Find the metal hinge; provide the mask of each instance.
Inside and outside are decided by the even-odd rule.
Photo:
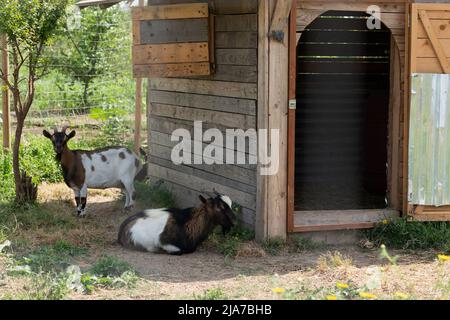
[[[296,99],[292,99],[290,100],[289,101],[289,109],[296,110]]]

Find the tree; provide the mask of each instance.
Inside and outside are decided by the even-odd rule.
[[[68,0],[0,0],[0,34],[6,34],[8,38],[8,43],[10,50],[12,72],[10,78],[0,68],[0,77],[6,84],[12,93],[14,110],[17,122],[13,147],[13,170],[15,183],[16,201],[22,203],[31,200],[35,200],[36,192],[25,172],[20,171],[19,151],[24,124],[28,113],[32,105],[35,93],[35,83],[46,73],[46,61],[43,57],[44,50],[54,34],[60,20],[64,15]],[[30,185],[34,190],[30,190]]]
[[[121,51],[117,46],[119,40],[114,32],[121,16],[120,8],[114,7],[107,9],[101,9],[97,7],[90,7],[85,9],[81,13],[81,19],[78,27],[72,27],[69,25],[64,25],[60,31],[60,36],[52,49],[52,64],[56,66],[59,71],[70,78],[81,83],[83,87],[83,93],[81,97],[81,102],[85,112],[91,106],[90,99],[90,87],[94,80],[107,72],[110,65],[108,62],[110,57]]]

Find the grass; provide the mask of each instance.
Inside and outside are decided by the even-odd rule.
[[[318,270],[324,271],[328,270],[332,270],[339,267],[347,267],[352,266],[352,258],[348,257],[337,251],[333,251],[335,252],[327,252],[326,254],[322,254],[318,259],[317,262],[317,266]]]
[[[236,257],[244,243],[248,242],[253,240],[255,235],[253,231],[249,229],[240,226],[236,226],[226,235],[222,235],[220,228],[216,229],[214,233],[210,235],[208,241],[215,249],[226,257]]]
[[[194,296],[193,296],[195,300],[226,300],[229,298],[228,297],[225,293],[222,288],[218,287],[219,288],[214,288],[205,290],[203,293],[203,294],[198,295],[194,294]]]
[[[175,207],[175,201],[172,194],[162,186],[158,184],[150,184],[142,182],[136,182],[135,186],[137,197],[137,202],[142,206],[146,208],[166,208]]]
[[[273,237],[275,238],[270,238],[262,242],[261,245],[265,252],[271,255],[276,255],[280,254],[283,249],[285,248],[285,244],[286,244],[285,240],[279,237]]]
[[[134,272],[134,269],[125,261],[119,259],[115,257],[105,255],[102,257],[90,268],[89,273],[96,276],[105,277],[114,277],[119,276],[128,271]]]
[[[85,248],[76,246],[61,239],[54,244],[41,246],[21,256],[17,261],[18,265],[25,265],[29,266],[32,272],[51,272],[62,271],[70,265],[73,257],[85,254],[89,251]]]
[[[390,248],[407,250],[432,249],[438,250],[446,252],[450,252],[450,222],[431,222],[409,221],[405,218],[399,218],[388,221],[388,223],[380,223],[375,228],[364,231],[364,235],[368,240],[372,242],[377,246],[383,244]]]

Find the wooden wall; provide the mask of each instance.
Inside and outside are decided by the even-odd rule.
[[[256,196],[256,165],[175,165],[170,161],[171,147],[177,143],[170,141],[170,135],[176,128],[185,128],[193,132],[193,121],[198,120],[204,121],[204,130],[211,127],[218,128],[224,133],[226,128],[256,129],[257,73],[258,17],[257,19],[258,0],[215,0],[209,1],[211,13],[215,15],[215,53],[216,73],[211,76],[188,78],[161,78],[149,79],[148,111],[149,145],[149,163],[148,172],[150,177],[154,182],[162,180],[164,185],[173,192],[179,205],[185,207],[199,204],[198,194],[206,190],[211,192],[214,187],[219,192],[229,195],[233,201],[241,205],[242,209],[241,219],[245,224],[253,226],[255,222]],[[197,1],[187,0],[150,0],[149,4],[163,4],[195,2],[208,2],[204,0]]]
[[[395,68],[395,75],[393,72],[391,80],[394,86],[398,78],[400,84],[398,90],[392,90],[391,95],[391,100],[400,98],[401,101],[391,102],[391,115],[390,120],[389,145],[390,167],[388,173],[391,177],[388,185],[391,202],[395,208],[401,208],[401,200],[403,195],[404,181],[403,149],[404,141],[404,113],[405,107],[403,99],[405,92],[405,58],[407,47],[405,43],[406,37],[405,38],[406,4],[408,1],[395,0],[387,1],[372,1],[363,0],[356,3],[352,1],[307,1],[297,0],[297,41],[299,40],[305,28],[319,16],[329,10],[356,11],[366,12],[369,5],[376,5],[380,7],[381,11],[381,19],[386,26],[391,30],[393,39],[393,45],[397,47],[393,50],[399,59],[398,64],[394,55],[391,59],[391,67]],[[301,102],[297,101],[298,108],[301,106]],[[394,116],[392,107],[397,112]],[[392,121],[397,121],[397,123],[392,123]],[[397,193],[398,197],[393,196]],[[394,198],[398,200],[391,200]]]

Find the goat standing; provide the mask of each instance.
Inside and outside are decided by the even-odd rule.
[[[78,216],[84,217],[86,213],[87,192],[87,188],[103,189],[116,187],[124,189],[126,197],[125,206],[125,210],[132,208],[136,197],[136,193],[134,187],[134,180],[136,175],[142,167],[141,163],[137,155],[125,147],[108,147],[91,151],[79,150],[70,150],[66,143],[75,136],[76,132],[72,131],[68,134],[66,134],[67,127],[65,127],[59,132],[55,127],[53,135],[44,129],[43,135],[52,141],[56,155],[56,159],[60,162],[65,183],[74,191]]]
[[[226,233],[234,226],[236,218],[231,208],[232,202],[229,197],[222,195],[218,195],[213,198],[206,199],[200,195],[199,198],[203,204],[198,208],[176,209],[160,209],[146,210],[135,215],[128,217],[120,226],[118,237],[118,241],[122,246],[143,251],[156,252],[161,249],[171,254],[177,255],[194,252],[198,246],[204,241],[217,225],[221,225],[223,233]]]

